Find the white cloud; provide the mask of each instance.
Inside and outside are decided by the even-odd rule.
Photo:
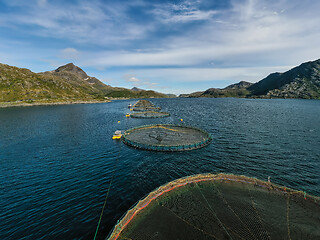
[[[53,1],[49,2],[45,0],[37,0],[37,4],[30,4],[26,1],[25,3],[13,0],[6,3],[10,6],[23,8],[23,12],[10,12],[0,15],[0,24],[12,28],[17,28],[20,24],[26,27],[19,29],[32,35],[44,37],[52,37],[62,39],[68,39],[78,43],[86,43],[102,45],[109,44],[117,45],[126,41],[136,39],[142,39],[150,28],[148,21],[141,25],[134,24],[127,15],[126,12],[131,5],[114,2],[110,2],[106,4],[101,1],[80,1],[76,3],[65,1],[64,4],[59,4]],[[27,28],[35,26],[39,28],[35,31],[29,32]],[[38,6],[46,7],[45,11]]]
[[[140,80],[135,77],[132,77],[126,81],[134,83],[137,83],[142,81]]]
[[[75,60],[79,58],[80,54],[80,52],[74,48],[66,48],[62,50],[61,51],[61,52],[59,56],[64,59],[66,59]]]
[[[153,90],[157,88],[157,84],[158,85],[160,84],[158,83],[153,82],[145,81],[142,86],[146,86],[146,89],[150,89]]]
[[[239,61],[239,59],[251,54],[263,54],[269,51],[280,51],[296,47],[294,43],[271,43],[244,45],[233,45],[231,44],[210,46],[206,45],[196,47],[192,47],[172,49],[163,49],[154,51],[151,48],[149,52],[139,53],[141,52],[107,52],[90,54],[83,62],[85,65],[94,66],[96,65],[109,67],[116,66],[190,66],[204,64],[206,65],[213,61],[222,61],[227,59],[232,60]]]
[[[170,79],[177,83],[179,82],[182,83],[194,82],[198,81],[200,82],[209,81],[220,81],[225,80],[237,82],[242,81],[256,82],[260,80],[268,75],[273,72],[283,72],[288,70],[292,68],[292,66],[279,66],[275,67],[256,67],[222,68],[165,68],[149,69],[145,69],[135,70],[136,73],[144,78],[157,79],[160,81],[162,79]]]
[[[138,87],[144,87],[149,89],[153,89],[159,83],[152,82],[145,80],[138,79],[134,74],[128,73],[130,74],[127,74],[123,75],[124,80],[129,83],[133,86]]]
[[[128,73],[123,75],[123,79],[125,79],[125,81],[130,82],[141,82],[141,80],[137,79],[134,74]]]
[[[151,84],[144,84],[149,89],[153,89],[157,91],[176,94],[193,92],[198,91],[202,91],[212,87],[218,87],[222,88],[234,83],[242,81],[246,81],[254,83],[264,78],[274,72],[283,72],[292,68],[294,66],[278,66],[276,67],[253,67],[231,68],[153,68],[139,69],[135,70],[135,74],[140,76],[143,79],[149,79]],[[139,87],[143,87],[142,83]]]
[[[217,9],[203,8],[202,1],[183,1],[179,4],[157,4],[144,0],[138,0],[120,4],[113,0],[107,4],[100,0],[90,1],[79,1],[76,5],[68,1],[60,5],[54,1],[37,0],[32,4],[26,1],[8,0],[5,2],[13,8],[24,9],[20,12],[8,12],[0,15],[0,24],[8,29],[15,29],[16,33],[21,30],[28,38],[26,42],[34,35],[43,37],[49,41],[55,38],[67,42],[60,49],[66,46],[74,46],[63,50],[39,48],[31,44],[18,51],[10,39],[1,36],[0,52],[1,56],[6,55],[13,59],[37,58],[35,60],[50,59],[55,62],[63,59],[77,59],[79,66],[97,69],[106,69],[102,78],[109,78],[113,71],[122,71],[117,80],[130,84],[136,83],[146,86],[163,87],[162,82],[169,79],[172,84],[186,82],[229,80],[235,82],[240,80],[257,81],[272,72],[286,70],[284,66],[294,66],[303,62],[319,58],[320,48],[319,42],[320,36],[320,16],[318,12],[320,1],[302,0],[231,0],[231,8]],[[147,14],[154,13],[144,21],[135,19],[132,13],[132,6]],[[135,73],[123,79],[123,72],[131,72]],[[35,54],[21,54],[21,52],[27,53],[35,51]],[[45,11],[38,6],[46,7]],[[6,44],[5,40],[11,44]]]

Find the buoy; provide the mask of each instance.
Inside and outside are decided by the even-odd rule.
[[[120,123],[120,121],[117,122]]]
[[[183,119],[180,119],[181,122],[183,122]]]
[[[127,112],[126,117],[129,118],[130,116],[129,112],[128,114]]]

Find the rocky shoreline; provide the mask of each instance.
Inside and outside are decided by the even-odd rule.
[[[111,102],[111,100],[105,100],[101,101],[68,101],[50,102],[34,102],[30,103],[26,102],[0,102],[0,108],[13,107],[25,107],[34,106],[53,105],[60,105],[79,104],[87,104],[102,103]]]

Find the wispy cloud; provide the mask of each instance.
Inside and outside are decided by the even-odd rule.
[[[146,80],[142,80],[139,78],[137,78],[135,74],[126,74],[122,77],[124,78],[126,82],[130,83],[132,86],[137,87],[143,87],[150,88],[150,89],[155,87],[158,83],[151,82]]]
[[[200,1],[193,1],[185,0],[180,3],[176,4],[172,3],[155,5],[157,6],[152,11],[156,16],[159,20],[168,23],[187,22],[203,20],[208,20],[212,18],[212,16],[217,12],[213,10],[201,10],[199,9],[199,5]]]
[[[212,62],[222,65],[246,65],[254,65],[258,64],[273,65],[294,64],[319,57],[320,47],[317,42],[320,36],[320,29],[317,23],[320,22],[320,17],[315,13],[309,18],[305,16],[297,17],[297,12],[284,11],[283,9],[288,3],[287,1],[280,3],[269,4],[265,1],[257,1],[250,0],[241,3],[234,2],[232,6],[228,11],[224,10],[219,16],[225,20],[221,21],[213,19],[195,29],[190,30],[175,36],[167,36],[167,42],[159,41],[157,48],[144,48],[143,51],[128,50],[114,51],[106,51],[98,53],[91,53],[82,64],[91,65],[102,65],[107,67],[116,66],[173,66],[171,67],[180,66],[191,67],[196,65],[206,66]],[[187,12],[194,11],[194,6],[179,7],[168,4],[173,8],[182,9]],[[164,11],[168,7],[163,7],[160,11]],[[171,12],[165,12],[172,17]],[[319,22],[314,20],[319,18]]]
[[[311,0],[234,0],[218,1],[204,0],[192,1],[184,0],[180,2],[136,0],[119,2],[115,1],[90,0],[78,1],[64,1],[32,0],[34,1],[2,0],[8,6],[7,11],[0,12],[0,55],[12,63],[33,62],[33,68],[39,67],[39,62],[44,66],[49,63],[53,64],[73,60],[82,67],[97,70],[90,75],[97,74],[102,79],[113,79],[113,83],[120,83],[126,86],[137,84],[152,88],[161,88],[169,78],[172,85],[185,81],[189,83],[217,81],[236,81],[240,80],[257,81],[269,73],[284,69],[282,66],[293,66],[303,62],[319,58],[320,20],[320,2]],[[124,73],[131,73],[130,78],[123,78]],[[28,57],[33,61],[25,61]]]
[[[130,4],[123,4],[112,2],[105,4],[101,1],[80,1],[76,3],[65,1],[62,3],[52,1],[38,0],[36,4],[25,3],[13,0],[12,2],[8,1],[8,5],[10,5],[16,9],[16,11],[3,14],[0,15],[0,22],[4,25],[16,28],[21,25],[26,27],[19,30],[38,36],[65,39],[69,39],[75,42],[84,43],[98,44],[98,45],[111,43],[115,46],[117,42],[143,38],[145,32],[148,28],[148,23],[138,26],[131,22],[131,18],[125,14]],[[29,31],[27,28],[38,27],[37,31]]]
[[[126,81],[131,83],[135,83],[137,84],[142,82],[141,80],[137,78],[132,74],[126,74],[123,76]]]
[[[214,68],[168,68],[146,69],[136,70],[136,73],[147,78],[170,79],[181,83],[194,82],[196,78],[200,82],[206,81],[211,82],[224,80],[233,81],[245,81],[254,82],[263,78],[272,72],[281,72],[289,70],[293,66],[280,66],[276,67],[254,67]]]

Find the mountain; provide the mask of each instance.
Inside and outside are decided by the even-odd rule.
[[[168,97],[164,94],[155,92],[156,91],[147,91],[143,90],[136,92],[129,89],[123,88],[112,87],[103,83],[99,80],[97,78],[88,76],[83,70],[72,63],[70,63],[56,69],[56,70],[39,73],[34,73],[28,69],[15,67],[4,64],[0,64],[0,102],[59,102],[82,101],[104,101],[108,98],[139,98],[162,97]]]
[[[231,85],[223,89],[211,88],[205,91],[179,95],[182,97],[238,97],[261,98],[292,98],[315,99],[320,99],[320,59],[304,63],[284,73],[273,73],[258,82],[254,84],[243,81],[239,83]]]
[[[103,83],[99,80],[97,78],[88,76],[82,69],[76,66],[72,62],[63,66],[58,67],[56,70],[39,73],[41,75],[48,78],[64,79],[63,81],[72,85],[76,91],[77,88],[80,92],[83,90],[93,96],[93,98],[102,98],[106,97],[106,94],[114,89],[110,86]]]
[[[133,91],[139,91],[144,90],[136,87],[134,87],[130,89]]]
[[[194,98],[201,97],[205,97],[201,95],[205,92],[203,91],[197,91],[199,92],[195,92],[188,94],[180,94],[179,97]]]
[[[160,93],[156,92],[152,90],[145,90],[137,88],[129,89],[117,87],[112,87],[103,83],[99,80],[97,78],[88,76],[82,69],[76,66],[72,63],[70,63],[60,67],[53,71],[42,73],[45,74],[51,74],[59,76],[68,80],[73,80],[75,76],[76,78],[86,82],[97,91],[98,95],[105,97],[114,98],[155,98],[153,97],[159,98],[163,98],[167,95]]]
[[[257,83],[249,87],[248,89],[251,93],[250,96],[260,96],[274,98],[293,98],[316,99],[320,99],[320,59],[304,63],[284,73],[275,73],[271,74]]]
[[[249,82],[243,81],[241,81],[241,82],[227,86],[225,89],[229,89],[229,90],[233,89],[234,90],[245,89],[251,86],[252,85],[254,84]]]
[[[238,83],[230,85],[223,89],[211,88],[205,91],[201,94],[201,96],[206,97],[244,97],[249,93],[247,89],[247,87],[251,86],[253,84],[251,83],[243,81],[242,81]]]
[[[222,89],[216,88],[210,88],[205,91],[200,92],[196,92],[189,94],[183,94],[178,97],[211,97],[215,98],[224,97],[244,97],[248,95],[249,93],[250,92],[246,89],[252,85],[252,83],[241,81],[241,82],[227,86],[227,87]]]
[[[51,74],[37,74],[27,69],[15,67],[3,64],[0,64],[0,102],[11,102],[20,101],[24,102],[45,101],[58,101],[81,100],[92,100],[101,98],[96,90],[87,83],[81,81],[75,77],[71,80],[67,82],[64,78]]]
[[[167,94],[165,95],[169,98],[176,98],[178,96],[174,94]]]

